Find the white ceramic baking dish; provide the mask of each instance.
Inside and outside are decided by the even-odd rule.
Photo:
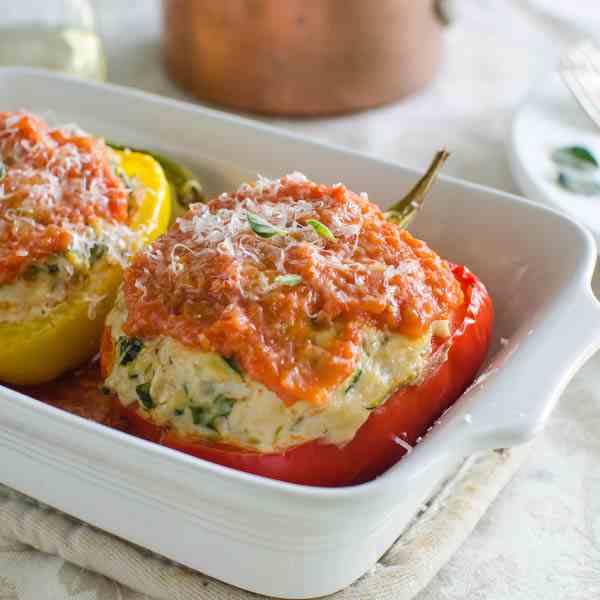
[[[413,229],[446,257],[469,266],[485,281],[495,301],[497,317],[494,345],[483,377],[463,396],[415,450],[376,480],[359,486],[336,489],[309,488],[256,477],[193,458],[75,417],[0,387],[0,481],[72,515],[207,574],[255,592],[290,598],[320,596],[348,585],[371,567],[399,534],[432,491],[465,456],[477,450],[509,446],[526,441],[539,432],[568,380],[600,343],[600,309],[589,288],[597,251],[590,235],[570,219],[510,195],[446,177],[438,183]],[[127,89],[86,83],[22,69],[0,71],[0,110],[26,108],[69,121],[121,142],[158,149],[184,159],[198,170],[212,192],[228,190],[243,179],[260,174],[274,176],[298,169],[317,180],[332,183],[338,180],[384,204],[399,198],[415,180],[416,171],[337,148],[317,144],[254,122]]]

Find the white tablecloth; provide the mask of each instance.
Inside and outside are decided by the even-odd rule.
[[[415,166],[424,166],[439,146],[451,148],[453,156],[444,172],[513,192],[517,191],[511,177],[505,150],[513,112],[532,85],[553,67],[561,47],[583,35],[600,31],[600,6],[597,0],[457,0],[455,24],[448,30],[444,63],[438,78],[426,91],[401,103],[356,115],[323,120],[277,121],[279,125],[316,137]],[[594,357],[575,378],[525,466],[484,517],[470,538],[417,600],[563,600],[567,599],[590,600],[600,598],[600,377],[600,356]],[[109,80],[176,97],[185,98],[164,76],[159,63],[159,6],[157,0],[95,0],[100,30],[108,48]],[[40,589],[38,598],[55,598],[57,579],[78,598],[91,600],[142,599],[142,595],[119,588],[113,583],[36,552],[26,552],[30,573],[19,571],[20,585],[29,577],[48,577],[48,595]],[[17,598],[16,587],[0,571],[0,598]]]

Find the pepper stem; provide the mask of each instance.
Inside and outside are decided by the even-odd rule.
[[[425,173],[410,191],[406,195],[403,199],[390,207],[385,213],[386,218],[390,221],[403,228],[407,226],[421,207],[429,190],[433,184],[436,178],[438,173],[446,161],[450,154],[444,149],[437,152],[429,167]]]
[[[105,140],[106,145],[116,150],[124,150],[128,149],[134,152],[138,152],[147,154],[156,160],[161,166],[167,179],[175,192],[175,198],[180,206],[185,210],[191,204],[197,202],[203,202],[206,200],[203,193],[201,184],[194,176],[190,170],[186,167],[161,154],[151,151],[121,145],[111,141]]]

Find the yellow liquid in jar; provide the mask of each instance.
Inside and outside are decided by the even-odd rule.
[[[0,66],[24,66],[48,69],[87,79],[102,80],[106,79],[106,61],[101,40],[94,32],[72,28],[49,28],[41,26],[22,26],[13,28],[0,28]]]

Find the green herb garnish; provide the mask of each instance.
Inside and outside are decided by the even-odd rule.
[[[223,359],[232,370],[242,377],[243,377],[243,371],[241,367],[235,357],[231,356],[232,357],[223,357]]]
[[[294,274],[288,274],[284,275],[277,276],[274,280],[275,284],[284,286],[289,286],[293,287],[299,285],[302,281],[302,277],[298,275]]]
[[[1,181],[6,177],[7,173],[7,169],[4,163],[0,161],[0,181]]]
[[[280,235],[286,235],[286,231],[279,229],[258,215],[254,213],[247,211],[247,219],[251,228],[255,234],[266,239]]]
[[[178,408],[174,410],[174,414],[177,416],[180,416],[184,414],[185,410],[185,409]]]
[[[600,195],[600,181],[592,180],[570,175],[566,173],[562,172],[558,174],[557,182],[559,186],[568,191],[579,195],[588,196],[593,196]]]
[[[319,221],[314,219],[308,219],[307,222],[319,236],[328,240],[335,241],[335,236],[328,227]]]
[[[202,425],[206,426],[206,424],[209,420],[207,417],[208,412],[207,407],[201,406],[190,406],[190,411],[192,415],[193,423],[196,425]]]
[[[568,146],[555,149],[551,156],[553,162],[562,167],[566,167],[580,171],[592,171],[598,169],[600,164],[592,152],[588,149],[582,146]]]
[[[28,280],[35,278],[39,273],[43,271],[43,269],[40,265],[36,264],[32,264],[30,265],[29,265],[24,273],[24,278]]]
[[[48,273],[53,275],[58,273],[59,271],[59,266],[55,264],[48,264],[47,267]]]
[[[154,402],[151,396],[150,391],[151,384],[148,382],[136,386],[136,392],[140,401],[144,407],[148,410],[154,408]]]
[[[143,341],[138,338],[128,338],[125,336],[120,336],[117,343],[118,345],[120,359],[119,363],[122,367],[134,361],[137,357],[143,347]]]
[[[216,417],[228,416],[231,412],[234,406],[235,400],[231,398],[221,394],[216,397],[214,404],[215,412]]]
[[[107,396],[111,394],[111,389],[104,385],[103,384],[100,388],[100,390],[102,394]]]
[[[212,404],[208,406],[189,406],[194,425],[200,425],[206,428],[216,431],[216,419],[227,416],[231,413],[235,400],[221,394],[217,396]]]
[[[92,265],[96,263],[106,253],[107,249],[106,245],[99,243],[95,243],[90,249],[90,264]]]
[[[351,389],[355,387],[355,386],[359,380],[362,374],[362,368],[358,368],[354,373],[351,380],[350,380],[349,384],[346,388],[344,393],[348,393]]]

